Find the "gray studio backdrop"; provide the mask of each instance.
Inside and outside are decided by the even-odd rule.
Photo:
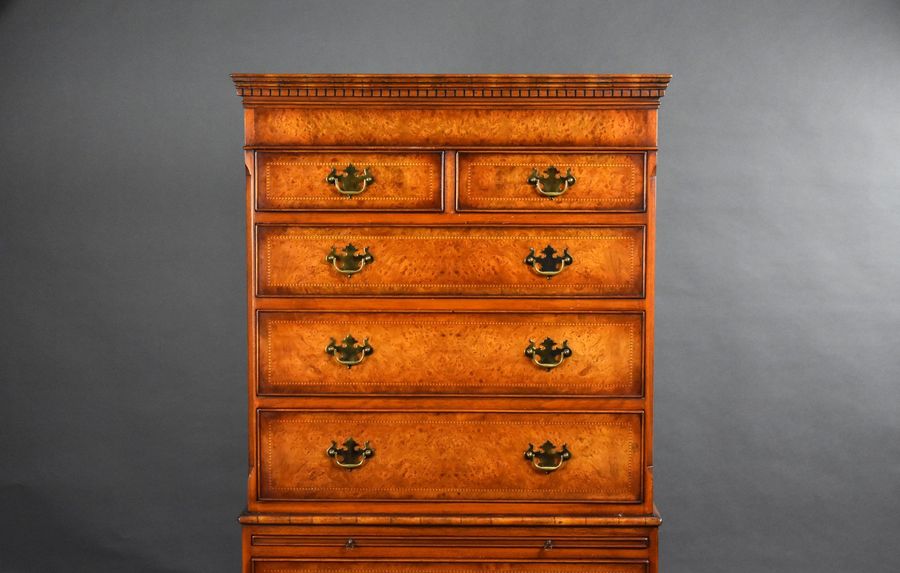
[[[893,1],[567,1],[7,2],[0,4],[0,162],[3,184],[0,229],[2,385],[0,389],[0,572],[237,572],[241,554],[236,516],[244,503],[246,468],[244,242],[241,108],[228,72],[672,73],[675,77],[662,104],[659,174],[656,471],[664,572],[899,572],[900,564],[900,31],[900,3]]]

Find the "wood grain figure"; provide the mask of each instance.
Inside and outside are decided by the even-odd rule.
[[[244,107],[247,226],[249,473],[246,510],[242,515],[243,573],[658,573],[658,514],[653,503],[653,358],[657,112],[670,77],[665,75],[232,75]]]

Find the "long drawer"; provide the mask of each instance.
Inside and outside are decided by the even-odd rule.
[[[530,313],[464,313],[304,312],[259,312],[258,317],[258,393],[263,394],[483,394],[641,396],[643,387],[643,314],[634,312]]]
[[[264,409],[258,411],[258,499],[275,501],[312,500],[507,501],[526,502],[637,503],[642,500],[643,413],[637,412],[563,413],[546,412],[488,413],[408,411],[400,412],[312,411]]]
[[[550,563],[558,560],[575,559],[608,559],[613,556],[639,559],[654,549],[651,531],[641,528],[580,528],[572,533],[563,527],[551,528],[441,527],[432,525],[425,528],[396,527],[398,526],[333,528],[326,533],[320,532],[321,526],[294,527],[290,526],[252,526],[249,542],[258,555],[288,555],[329,559],[401,559],[408,558],[438,561],[449,559],[488,558],[495,560],[530,559]]]
[[[257,293],[261,296],[391,296],[501,296],[554,297],[565,296],[639,298],[644,296],[644,226],[548,227],[359,227],[280,225],[264,225],[257,228]]]
[[[633,517],[611,515],[582,518],[551,516],[543,518],[526,517],[518,519],[493,515],[471,516],[437,516],[339,515],[255,514],[242,517],[244,541],[254,559],[283,561],[302,560],[344,561],[353,560],[386,563],[409,561],[420,563],[476,562],[509,563],[526,560],[546,566],[570,562],[582,562],[586,571],[594,571],[600,564],[639,563],[656,556],[658,517],[654,515]]]
[[[495,573],[648,573],[649,564],[645,561],[612,560],[587,563],[556,563],[549,559],[545,562],[503,562],[476,560],[439,563],[427,563],[412,561],[382,561],[368,562],[359,560],[334,562],[315,562],[285,558],[252,559],[251,573]]]

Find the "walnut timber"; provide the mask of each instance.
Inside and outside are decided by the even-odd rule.
[[[244,573],[454,573],[507,571],[511,573],[658,573],[658,516],[653,501],[653,355],[657,114],[669,75],[301,75],[233,74],[244,107],[247,226],[249,473],[246,510],[241,517]]]

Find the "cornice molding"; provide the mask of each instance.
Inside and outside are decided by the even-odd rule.
[[[485,100],[510,102],[531,100],[539,101],[575,99],[582,100],[658,100],[663,97],[671,75],[430,75],[258,74],[232,74],[237,94],[247,100],[259,101],[268,99],[305,101],[331,99],[366,101],[391,101],[401,100],[434,101]]]

